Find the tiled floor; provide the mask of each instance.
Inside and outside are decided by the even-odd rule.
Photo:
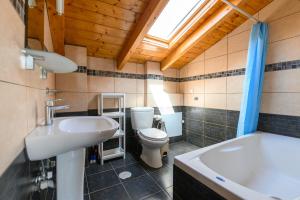
[[[85,184],[85,200],[137,200],[141,199],[146,200],[166,200],[173,199],[173,170],[174,156],[200,148],[186,142],[178,142],[170,145],[169,155],[163,159],[164,166],[159,169],[153,169],[148,167],[137,158],[128,152],[126,160],[118,159],[107,162],[102,166],[98,164],[92,164],[86,167]],[[118,176],[118,174],[124,171],[128,171],[132,173],[132,175],[129,179],[121,180]]]

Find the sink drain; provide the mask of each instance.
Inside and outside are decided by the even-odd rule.
[[[119,178],[123,180],[131,177],[132,175],[132,173],[128,171],[124,171],[119,174]]]

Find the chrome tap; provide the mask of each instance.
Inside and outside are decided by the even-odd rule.
[[[62,101],[62,99],[48,99],[46,102],[46,108],[45,125],[52,125],[53,123],[54,114],[56,110],[60,110],[69,109],[70,107],[69,105],[55,106],[54,103],[58,101]]]

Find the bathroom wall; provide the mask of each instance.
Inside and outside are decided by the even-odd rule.
[[[56,94],[56,97],[65,99],[59,104],[66,104],[71,105],[71,109],[60,111],[60,113],[73,112],[87,112],[88,110],[93,111],[97,109],[97,96],[102,92],[115,92],[126,93],[126,106],[127,108],[139,106],[168,107],[177,106],[181,106],[183,101],[182,96],[179,92],[179,81],[178,83],[179,71],[176,69],[170,69],[162,73],[160,70],[160,64],[153,62],[146,62],[145,64],[133,63],[127,63],[122,70],[116,70],[116,61],[112,59],[99,58],[87,56],[87,51],[85,47],[81,47],[69,45],[65,45],[65,55],[74,61],[80,66],[78,71],[70,74],[56,74],[56,89],[63,91]],[[115,101],[106,101],[104,106],[107,108],[115,108]],[[157,95],[163,95],[163,97]],[[166,101],[161,100],[166,99]]]
[[[48,87],[54,89],[54,75],[50,73],[47,80],[43,80],[39,79],[39,69],[32,71],[28,71],[21,69],[21,49],[24,48],[25,40],[25,27],[22,16],[25,3],[22,1],[2,1],[0,9],[0,29],[3,30],[0,39],[0,91],[1,95],[0,102],[1,107],[0,112],[0,146],[1,150],[0,157],[0,182],[1,188],[0,195],[0,199],[24,199],[30,194],[25,191],[31,186],[28,182],[30,177],[29,170],[29,162],[24,153],[24,137],[33,130],[36,126],[44,121],[44,102],[47,97],[45,88]],[[34,43],[36,47],[42,45]],[[23,2],[22,6],[16,6]]]
[[[249,20],[243,24],[193,61],[180,70],[180,77],[182,81],[180,84],[180,91],[184,93],[185,125],[185,129],[188,140],[200,146],[204,146],[231,138],[235,135],[240,107],[245,68],[247,57],[248,44],[252,21]],[[269,39],[269,46],[266,64],[266,69],[259,124],[259,130],[261,130],[295,136],[299,137],[300,113],[299,101],[300,95],[300,86],[299,82],[300,72],[300,23],[300,0],[275,0],[255,15],[260,20],[269,23],[270,30]]]

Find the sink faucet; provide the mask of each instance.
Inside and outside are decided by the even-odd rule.
[[[46,119],[45,123],[46,127],[47,125],[51,125],[53,124],[54,112],[58,110],[60,110],[69,109],[70,107],[69,105],[55,106],[54,103],[58,101],[62,101],[62,99],[48,99],[46,102],[46,114],[45,121]]]

